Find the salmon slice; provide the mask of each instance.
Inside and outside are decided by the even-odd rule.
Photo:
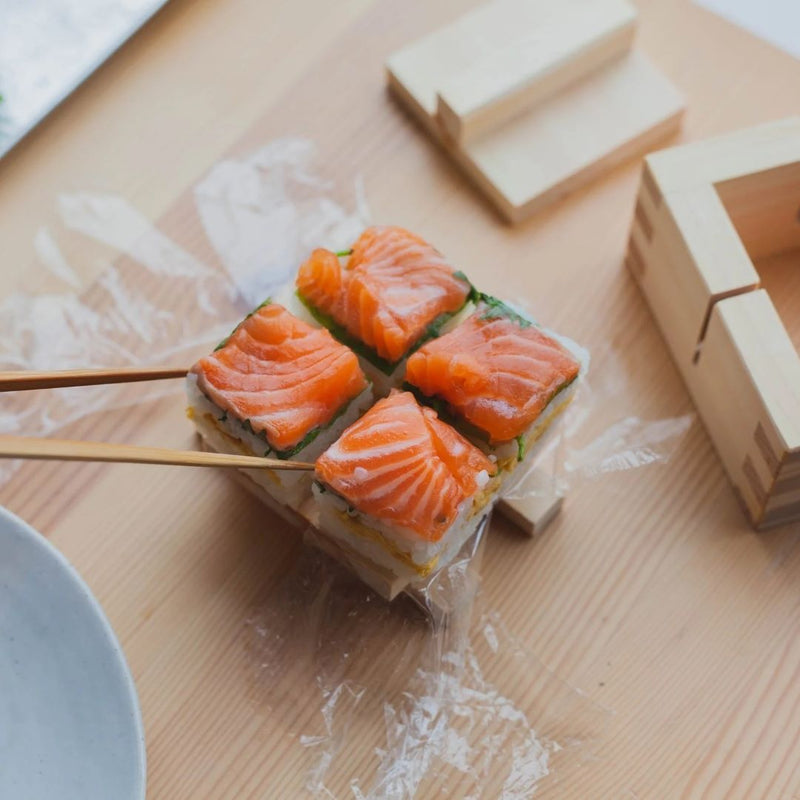
[[[409,358],[406,368],[406,381],[426,395],[443,399],[454,413],[488,435],[491,443],[509,441],[523,434],[536,419],[557,392],[571,383],[578,375],[580,364],[561,344],[493,298],[480,302],[474,314],[453,330],[427,343]]]
[[[475,495],[496,471],[496,465],[477,448],[444,422],[440,421],[433,410],[421,407],[410,392],[393,391],[390,396],[379,401],[360,419],[344,431],[341,437],[319,457],[316,463],[316,477],[344,498],[357,510],[413,531],[423,540],[431,542],[439,541],[459,514],[459,507],[465,499]]]
[[[198,375],[198,387],[220,408],[248,424],[255,433],[263,433],[272,449],[281,453],[294,449],[313,431],[330,423],[340,410],[367,387],[367,382],[354,353],[333,338],[327,330],[315,328],[295,317],[280,305],[267,303],[248,316],[216,351],[197,362],[190,370]]]
[[[330,317],[353,337],[373,349],[380,358],[391,363],[397,362],[425,336],[428,328],[442,315],[451,314],[463,307],[471,290],[468,280],[443,258],[441,254],[419,237],[399,227],[369,227],[355,243],[344,269],[335,253],[324,249],[316,249],[299,270],[296,284],[301,298],[315,309]]]

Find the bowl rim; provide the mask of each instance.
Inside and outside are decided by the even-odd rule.
[[[102,607],[81,575],[66,557],[44,535],[11,511],[0,505],[0,537],[9,531],[37,551],[39,556],[54,563],[71,585],[75,588],[86,603],[87,610],[91,612],[99,626],[101,635],[109,649],[114,655],[113,664],[122,680],[137,745],[137,758],[135,797],[139,800],[146,800],[146,753],[144,727],[136,687],[122,647]]]

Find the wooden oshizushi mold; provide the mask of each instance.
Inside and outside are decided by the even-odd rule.
[[[800,519],[800,358],[768,293],[762,288],[753,260],[800,248],[800,116],[651,154],[645,160],[626,260],[645,296],[733,484],[754,527],[761,528]]]

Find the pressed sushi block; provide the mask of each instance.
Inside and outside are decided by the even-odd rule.
[[[359,420],[350,426],[317,460],[314,493],[317,502],[320,530],[334,539],[347,556],[373,564],[379,570],[410,581],[426,578],[436,567],[446,564],[475,530],[495,495],[498,484],[496,464],[449,425],[440,420],[434,410],[420,405],[410,392],[393,391],[388,397],[380,400]]]
[[[359,355],[363,370],[373,382],[377,393],[382,396],[401,382],[406,357],[423,342],[436,335],[443,324],[464,307],[472,293],[470,282],[434,248],[419,237],[399,227],[372,227],[365,230],[349,251],[338,254],[325,249],[316,249],[299,270],[296,282],[298,296],[320,324]]]
[[[187,376],[188,414],[207,444],[219,451],[306,461],[312,461],[372,403],[371,388],[354,354],[334,339],[327,330],[313,327],[295,317],[280,305],[267,302],[248,315],[216,350],[196,363]],[[297,510],[310,495],[311,476],[307,473],[263,469],[247,471],[247,476],[279,503]]]
[[[508,476],[571,398],[571,387],[580,370],[582,357],[498,300],[478,293],[467,279],[421,238],[399,227],[369,227],[346,253],[317,249],[298,271],[296,292],[287,286],[280,303],[268,301],[248,315],[213,353],[197,362],[187,377],[190,415],[209,449],[317,463],[315,473],[260,469],[240,472],[243,484],[388,600],[410,586],[421,587],[433,571],[448,564],[472,535],[509,482]],[[407,380],[414,393],[396,389]]]
[[[573,398],[571,389],[581,369],[581,362],[564,344],[500,301],[484,295],[471,315],[438,338],[427,343],[408,359],[406,382],[423,401],[437,406],[462,432],[494,458],[502,471],[511,472]]]

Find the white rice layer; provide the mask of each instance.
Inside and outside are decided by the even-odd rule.
[[[323,490],[316,482],[312,490],[319,516],[318,525],[323,532],[355,550],[371,561],[401,576],[417,579],[428,574],[440,564],[446,564],[475,530],[495,496],[499,482],[491,481],[473,497],[466,498],[459,507],[457,517],[441,538],[435,542],[423,540],[414,531],[351,508],[344,499],[329,489]]]

